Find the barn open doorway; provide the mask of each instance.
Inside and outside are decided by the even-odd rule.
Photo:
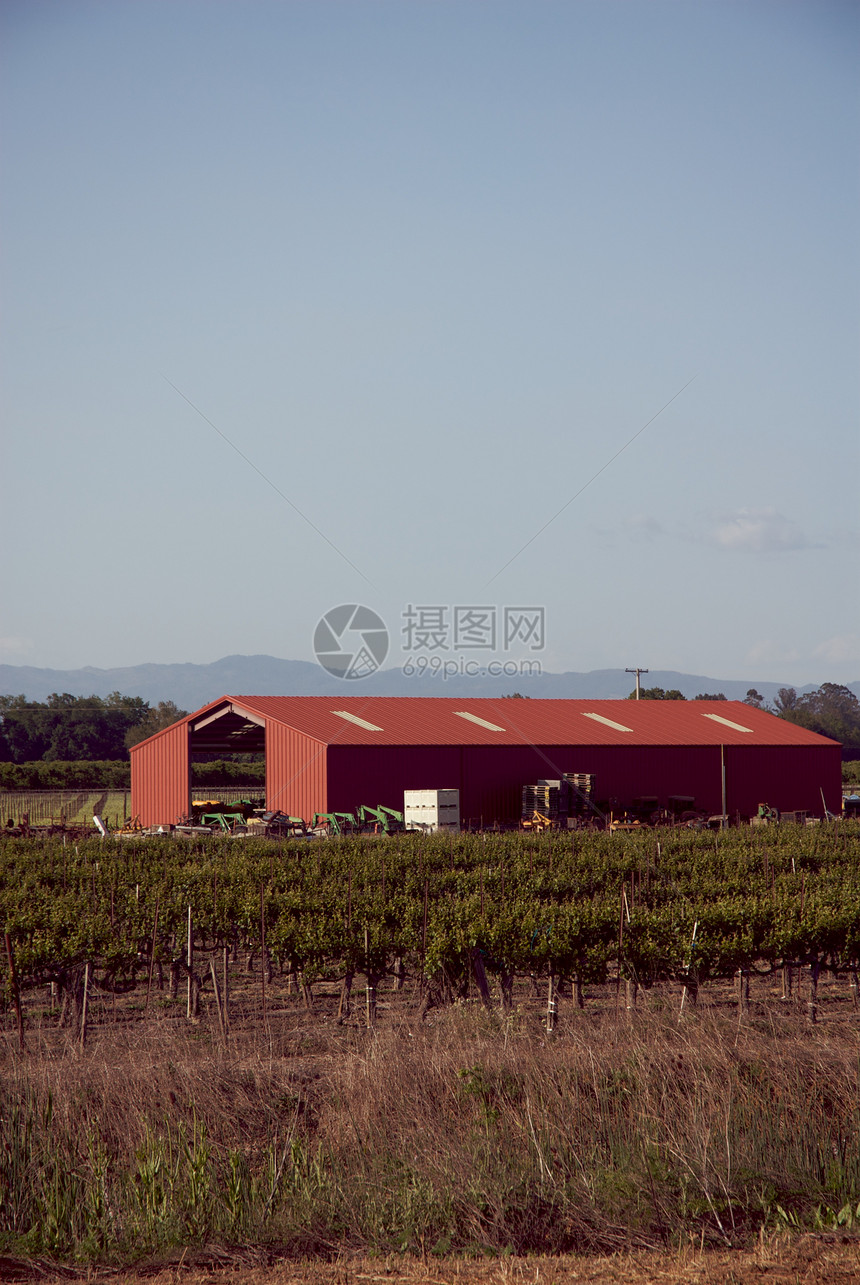
[[[226,701],[189,722],[190,793],[192,810],[199,814],[202,804],[233,804],[246,799],[263,808],[266,794],[265,738],[265,721],[260,715],[244,709],[239,702]]]

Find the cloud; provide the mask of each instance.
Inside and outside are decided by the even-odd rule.
[[[794,522],[772,508],[757,509],[740,509],[722,521],[713,531],[713,538],[720,547],[729,550],[755,553],[788,551],[812,547],[813,543]]]
[[[813,650],[813,655],[831,664],[860,663],[860,634],[845,634],[835,636],[820,643]]]

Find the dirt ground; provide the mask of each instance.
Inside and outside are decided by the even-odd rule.
[[[293,976],[273,969],[262,991],[258,956],[247,968],[236,956],[230,967],[230,1030],[237,1039],[264,1032],[266,1040],[299,1028],[332,1034],[363,1030],[367,1024],[364,977],[356,975],[346,1016],[340,1015],[341,987],[338,980],[320,979],[302,993]],[[787,979],[781,970],[751,972],[747,980],[746,1009],[741,1013],[737,979],[711,980],[699,990],[697,1012],[736,1015],[739,1020],[765,1024],[775,1033],[787,1036],[790,1026],[805,1028],[811,1017],[823,1026],[855,1031],[858,1009],[851,976],[823,972],[818,982],[814,1012],[810,1014],[808,969],[793,967]],[[210,959],[220,973],[220,952],[198,952],[197,970],[203,982],[198,1020],[186,1022],[186,984],[183,979],[174,998],[168,998],[168,974],[154,978],[150,996],[145,977],[135,990],[119,995],[95,988],[89,994],[87,1039],[136,1028],[151,1029],[154,1022],[207,1033],[217,1042],[219,1028],[209,969]],[[676,981],[664,981],[632,993],[633,1014],[626,1012],[630,997],[616,977],[601,984],[586,984],[582,1010],[574,1004],[570,983],[558,990],[558,1019],[562,1026],[605,1018],[646,1017],[651,1013],[693,1011],[693,1000]],[[50,988],[33,989],[24,997],[28,1039],[37,1047],[59,1054],[70,1042],[69,1030],[59,1027],[60,1012]],[[417,1020],[418,985],[413,977],[401,987],[391,976],[378,985],[376,1015],[379,1027]],[[517,1014],[537,1031],[546,1025],[546,981],[519,975],[514,982],[513,1001]],[[14,1015],[9,1011],[0,1028],[10,1046],[15,1040]],[[466,1002],[479,1003],[473,983]],[[428,1026],[435,1024],[439,1009],[430,1011]]]
[[[49,1265],[0,1258],[0,1279],[14,1281],[68,1282],[80,1280],[99,1281],[109,1285],[575,1285],[766,1285],[846,1285],[860,1281],[860,1238],[824,1234],[793,1239],[782,1237],[761,1240],[752,1250],[702,1251],[693,1245],[672,1253],[644,1252],[589,1258],[560,1257],[508,1258],[486,1260],[346,1257],[335,1263],[300,1261],[249,1262],[247,1257],[219,1251],[121,1270],[101,1269],[53,1271]]]

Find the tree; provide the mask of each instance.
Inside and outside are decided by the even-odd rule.
[[[685,700],[684,695],[677,689],[665,690],[659,687],[643,688],[640,691],[639,699],[648,700]],[[635,688],[627,698],[633,700],[637,699]]]
[[[40,761],[117,760],[127,758],[126,735],[143,721],[150,711],[148,703],[137,697],[130,697],[114,692],[104,698],[96,696],[76,697],[68,693],[53,693],[43,702],[28,701],[24,695],[0,697],[0,737],[3,759],[16,763]]]
[[[800,696],[792,689],[781,689],[778,700],[785,694],[785,699],[780,702],[780,716],[791,722],[852,747],[860,747],[860,701],[848,687],[832,683],[825,683],[815,690]]]
[[[187,716],[187,711],[182,710],[173,701],[159,701],[155,708],[148,708],[145,716],[138,724],[128,730],[125,737],[125,746],[130,749],[134,745],[154,734],[172,725]]]
[[[774,703],[774,712],[779,716],[784,718],[788,717],[791,712],[797,708],[799,699],[796,690],[792,687],[787,688],[780,688]]]
[[[698,701],[724,701],[727,699],[724,693],[720,693],[712,694],[706,693],[704,694],[698,694],[694,699]]]
[[[766,709],[765,698],[754,688],[749,688],[743,702],[759,709]]]

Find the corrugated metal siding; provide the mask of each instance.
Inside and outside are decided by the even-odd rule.
[[[314,812],[329,811],[327,781],[327,751],[326,746],[281,723],[266,719],[266,803],[270,810],[278,809],[290,815],[299,816],[310,822]]]
[[[759,803],[765,802],[784,811],[805,809],[819,816],[823,813],[821,793],[822,789],[828,809],[838,815],[841,810],[841,752],[839,747],[825,745],[819,748],[795,746],[771,750],[758,747],[731,747],[726,749],[728,810],[746,815],[755,814]]]
[[[191,795],[189,741],[187,719],[133,747],[130,752],[131,764],[131,810],[144,826],[174,824],[189,813]]]
[[[329,747],[329,805],[332,810],[347,811],[362,803],[401,808],[404,789],[459,788],[463,823],[514,822],[520,815],[522,785],[541,779],[554,779],[566,772],[590,772],[596,775],[596,799],[609,800],[613,807],[627,808],[636,797],[653,796],[665,807],[670,795],[687,795],[696,799],[696,807],[712,815],[722,811],[722,780],[720,746],[669,747],[545,746],[453,747]],[[821,815],[820,785],[832,811],[839,810],[841,773],[839,748],[826,745],[820,748],[796,747],[725,747],[727,807],[730,814],[752,815],[763,800],[783,810],[806,809]]]
[[[470,747],[465,748],[467,789],[465,799],[461,801],[461,816],[512,821],[520,815],[522,785],[541,779],[555,779],[568,772],[588,772],[596,774],[595,799],[607,801],[615,808],[629,807],[635,797],[654,795],[664,806],[670,794],[686,794],[697,798],[697,805],[709,811],[719,811],[721,787],[719,749],[671,747],[621,749],[603,746],[544,746],[531,749],[500,747],[494,750]]]
[[[520,814],[522,785],[541,779],[560,777],[564,772],[596,772],[598,796],[617,799],[623,807],[638,795],[657,794],[664,804],[669,794],[691,794],[709,811],[719,811],[721,783],[719,749],[616,749],[599,746],[397,747],[383,746],[372,748],[341,746],[329,748],[329,797],[331,810],[350,810],[360,803],[383,804],[401,809],[404,789],[435,788],[459,788],[463,822],[477,825],[516,821]]]
[[[404,791],[408,789],[435,788],[460,788],[462,797],[461,752],[460,747],[440,746],[393,746],[363,747],[330,745],[328,749],[328,776],[330,811],[350,811],[361,804],[375,807],[381,805],[402,810]]]

